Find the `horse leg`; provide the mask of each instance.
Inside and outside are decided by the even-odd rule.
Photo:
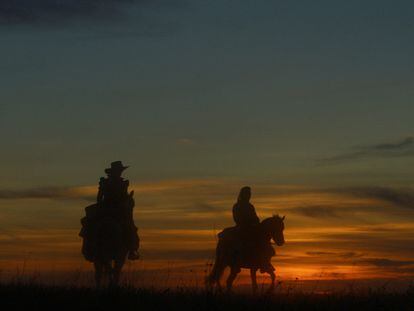
[[[274,291],[275,287],[275,281],[276,277],[274,271],[270,271],[272,272],[269,272],[269,274],[271,278],[271,284],[267,292],[270,293],[272,293]]]
[[[207,289],[209,289],[209,290],[214,288],[214,285],[216,285],[218,291],[222,291],[220,279],[222,274],[225,269],[225,267],[221,264],[218,263],[216,259],[216,261],[212,270],[206,280]]]
[[[121,272],[123,267],[125,263],[125,259],[118,259],[114,261],[114,263],[112,277],[112,285],[114,286],[118,286],[119,284]]]
[[[112,276],[112,269],[111,262],[103,262],[102,265],[102,277],[105,278],[105,282],[108,284],[111,284]]]
[[[258,293],[257,292],[258,287],[257,282],[256,275],[257,269],[252,268],[251,270],[250,268],[250,273],[252,284],[253,295],[254,294]]]
[[[229,276],[227,280],[227,291],[230,292],[232,288],[233,283],[236,277],[239,272],[239,269],[235,268],[236,267],[231,267],[230,275]]]
[[[98,262],[94,262],[95,274],[95,283],[97,288],[100,288],[101,286],[102,279],[103,273],[103,264]]]

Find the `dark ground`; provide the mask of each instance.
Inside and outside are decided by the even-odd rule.
[[[351,310],[414,310],[414,292],[410,289],[403,293],[395,293],[376,291],[338,293],[332,294],[319,294],[305,293],[262,295],[257,296],[242,294],[215,294],[204,291],[199,291],[184,289],[167,290],[161,291],[146,289],[127,288],[99,290],[88,288],[48,287],[37,285],[7,284],[9,285],[0,285],[0,298],[2,310],[131,310],[178,310],[182,311],[189,310],[199,311],[212,310],[239,310]]]

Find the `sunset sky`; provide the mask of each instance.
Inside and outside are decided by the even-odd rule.
[[[38,271],[92,269],[80,255],[79,220],[84,214],[83,208],[94,200],[99,179],[110,162],[120,160],[131,166],[125,173],[136,193],[135,219],[142,239],[142,260],[133,264],[136,269],[177,269],[190,278],[194,270],[201,272],[213,258],[217,232],[232,224],[231,210],[241,186],[250,185],[253,192],[252,201],[262,219],[276,213],[286,216],[285,246],[278,248],[274,262],[280,279],[374,279],[414,277],[414,39],[414,3],[410,1],[337,1],[133,0],[77,1],[37,0],[5,0],[0,3],[0,137],[1,141],[0,218],[0,271],[13,270],[23,262]]]

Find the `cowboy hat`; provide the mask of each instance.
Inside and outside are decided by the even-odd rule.
[[[124,166],[122,163],[122,161],[115,161],[111,163],[111,167],[110,168],[106,168],[105,171],[106,173],[115,172],[113,171],[121,172],[129,167],[130,166]]]

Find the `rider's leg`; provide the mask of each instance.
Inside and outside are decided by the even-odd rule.
[[[258,286],[257,283],[256,275],[257,269],[252,268],[250,271],[250,274],[252,282],[252,287],[254,295],[256,293],[257,293]]]
[[[140,241],[137,231],[137,227],[132,223],[130,224],[129,245],[129,252],[128,259],[131,260],[136,260],[140,257],[138,252]]]
[[[237,275],[240,271],[241,270],[233,267],[232,266],[230,274],[227,280],[227,290],[230,291],[232,287],[234,281]]]

